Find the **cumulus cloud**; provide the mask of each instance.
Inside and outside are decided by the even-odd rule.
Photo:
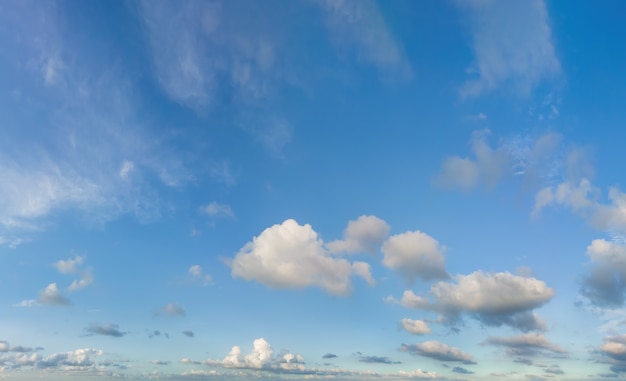
[[[104,351],[90,348],[83,348],[71,352],[57,353],[47,356],[37,363],[37,366],[43,368],[56,368],[65,367],[74,368],[76,367],[81,368],[94,366],[91,356],[102,356]]]
[[[539,357],[544,358],[548,356],[554,356],[563,357],[569,353],[559,346],[547,340],[544,335],[535,333],[530,333],[521,335],[509,337],[489,337],[483,344],[491,345],[503,348],[508,356],[516,358],[516,362],[523,362],[519,357]]]
[[[380,374],[370,370],[358,370],[354,371],[337,368],[330,368],[326,369],[305,367],[303,356],[286,351],[276,354],[270,344],[264,338],[254,339],[253,349],[250,353],[244,354],[239,346],[234,346],[225,358],[221,360],[208,359],[203,362],[207,365],[239,370],[241,375],[257,374],[261,371],[277,374],[303,375],[307,377],[339,378],[367,380],[374,380],[383,377],[387,379],[435,379],[440,377],[436,372],[417,369],[409,371],[403,371]],[[360,356],[370,363],[385,363],[389,360],[384,357],[370,356]],[[198,362],[183,357],[180,362],[184,364],[198,364]],[[335,355],[327,354],[324,358],[335,358]]]
[[[372,254],[376,253],[389,234],[390,228],[388,224],[383,220],[375,216],[369,215],[362,215],[356,220],[349,222],[343,234],[343,239],[327,243],[326,245],[330,252],[335,253],[367,253]]]
[[[151,364],[161,366],[169,365],[170,363],[170,361],[158,360],[154,360],[150,361]]]
[[[536,216],[546,207],[550,205],[561,205],[569,208],[583,217],[594,227],[601,230],[622,234],[626,234],[626,193],[621,192],[617,187],[611,187],[608,192],[609,203],[604,203],[599,200],[601,193],[600,189],[593,186],[588,179],[584,178],[577,183],[569,182],[563,182],[557,185],[544,188],[537,193],[535,199],[535,203],[532,214]]]
[[[185,330],[187,331],[182,331],[182,334],[190,338],[193,338],[195,336],[193,331]]]
[[[157,316],[182,317],[185,316],[186,312],[184,308],[176,303],[169,303],[159,309],[156,313]]]
[[[233,218],[235,217],[234,213],[231,208],[228,204],[221,204],[215,201],[201,207],[201,212],[209,216],[214,217],[229,217]]]
[[[334,354],[330,353],[328,353],[322,356],[323,359],[328,359],[337,358],[338,356]]]
[[[473,356],[457,348],[435,341],[426,341],[426,342],[414,344],[403,344],[400,349],[402,351],[421,356],[436,359],[434,360],[449,362],[447,361],[460,362],[467,364],[474,364]]]
[[[207,364],[221,366],[227,368],[270,370],[301,372],[305,370],[304,364],[304,360],[301,355],[295,355],[289,352],[282,353],[281,355],[276,356],[270,344],[264,338],[260,338],[253,341],[253,351],[246,355],[242,354],[240,347],[234,346],[226,357],[222,360],[206,360]]]
[[[560,63],[555,53],[547,9],[543,0],[535,0],[522,2],[514,1],[489,1],[457,0],[456,2],[469,18],[473,43],[472,47],[475,55],[475,61],[469,71],[473,78],[467,81],[460,89],[460,96],[465,97],[472,97],[493,91],[499,88],[508,88],[521,95],[529,95],[536,86],[560,73]]]
[[[238,277],[248,280],[254,280],[269,287],[282,289],[286,288],[319,287],[334,295],[347,295],[351,290],[351,277],[356,274],[372,284],[373,280],[369,271],[369,265],[363,262],[352,262],[339,258],[333,258],[325,248],[323,242],[309,224],[301,225],[290,219],[266,229],[257,237],[240,249],[231,263],[233,277]]]
[[[92,324],[84,329],[89,335],[99,335],[115,337],[122,337],[128,333],[121,331],[118,324],[106,324],[102,325],[96,324]]]
[[[403,318],[401,321],[401,327],[406,331],[414,335],[423,335],[431,333],[431,330],[427,323],[423,320],[414,320],[407,318]]]
[[[491,274],[480,271],[467,275],[457,275],[454,282],[439,282],[430,287],[431,300],[416,295],[411,291],[406,290],[400,302],[390,296],[386,299],[391,302],[397,302],[407,307],[434,311],[439,313],[443,321],[449,324],[453,324],[465,314],[476,319],[487,326],[500,326],[505,325],[525,332],[534,330],[539,331],[545,330],[545,325],[532,310],[541,306],[551,300],[555,291],[548,287],[544,282],[534,278],[513,275],[507,272]]]
[[[618,336],[608,336],[604,338],[604,343],[597,348],[597,353],[601,356],[600,360],[611,365],[611,370],[615,373],[626,373],[626,335],[620,335]]]
[[[608,241],[603,239],[595,239],[587,248],[587,255],[591,259],[592,267],[583,279],[581,290],[581,294],[589,299],[595,306],[614,308],[619,307],[624,305],[626,288],[626,245],[621,243]]]
[[[426,281],[449,278],[448,274],[445,270],[445,260],[443,254],[445,247],[441,246],[438,241],[426,234],[419,231],[413,231],[392,236],[382,245],[383,259],[383,265],[399,272],[406,277],[408,281],[412,283],[416,277]]]
[[[66,297],[61,294],[57,287],[56,283],[51,283],[39,293],[39,298],[38,296],[37,302],[44,305],[69,305],[72,303]]]

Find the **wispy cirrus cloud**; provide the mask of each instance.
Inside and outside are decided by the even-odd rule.
[[[0,243],[15,246],[54,223],[56,216],[68,211],[78,211],[95,225],[113,219],[122,214],[133,214],[144,221],[160,215],[159,186],[180,186],[192,177],[186,167],[170,148],[164,149],[168,142],[167,132],[151,127],[148,132],[145,121],[136,112],[138,107],[136,87],[131,75],[124,68],[105,59],[94,65],[90,50],[75,49],[76,37],[62,27],[66,21],[58,3],[14,2],[6,4],[0,18],[7,28],[20,33],[0,35],[5,46],[12,46],[16,65],[9,65],[7,77],[19,79],[8,83],[12,96],[5,100],[14,112],[2,122],[5,127],[0,149],[0,176],[5,180],[0,183]]]
[[[357,60],[375,67],[379,70],[382,76],[394,80],[408,81],[413,77],[413,71],[411,65],[405,54],[403,46],[393,34],[376,2],[371,0],[359,1],[331,0],[318,0],[317,2],[326,12],[326,21],[332,38],[341,49],[345,49],[353,53]]]
[[[475,60],[468,71],[472,77],[460,88],[460,95],[465,98],[474,97],[503,88],[507,88],[517,94],[528,96],[533,89],[544,81],[552,79],[561,72],[561,65],[556,55],[547,8],[544,0],[520,1],[499,1],[457,0],[456,4],[469,19],[469,23]]]

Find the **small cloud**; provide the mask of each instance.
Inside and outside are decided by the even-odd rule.
[[[88,286],[93,282],[93,277],[91,268],[83,269],[80,268],[86,258],[83,256],[76,256],[67,260],[60,260],[55,263],[54,266],[61,274],[78,274],[81,278],[77,280],[74,280],[68,288],[69,291],[76,291]]]
[[[328,359],[337,358],[338,356],[334,354],[330,353],[328,353],[322,356],[323,359]]]
[[[150,363],[154,365],[165,366],[170,364],[170,361],[154,360],[153,359]]]
[[[393,361],[388,358],[389,357],[377,356],[369,356],[361,355],[359,359],[359,362],[368,363],[389,364],[400,364],[403,362],[397,361]]]
[[[425,321],[421,320],[414,320],[407,318],[401,319],[401,327],[408,332],[414,335],[423,335],[431,333],[431,329]]]
[[[461,367],[455,366],[452,370],[453,372],[461,374],[474,374],[474,372],[468,370],[468,369]]]
[[[76,273],[78,268],[84,261],[84,256],[76,256],[67,260],[60,260],[55,263],[54,266],[61,274],[69,274]]]
[[[115,324],[107,324],[103,325],[93,324],[88,327],[84,329],[90,335],[99,335],[115,337],[122,337],[127,334],[127,332],[123,332],[119,330],[119,325]]]
[[[430,358],[440,361],[455,361],[462,362],[465,364],[474,364],[473,356],[457,348],[435,341],[426,341],[426,342],[409,345],[410,344],[402,344],[401,351],[407,352],[412,354]]]
[[[120,178],[124,179],[124,180],[128,179],[128,178],[135,167],[134,163],[131,161],[125,160],[122,164],[120,168],[119,173]]]
[[[186,315],[186,312],[183,307],[182,307],[175,303],[168,303],[163,307],[159,309],[156,313],[157,316],[165,316],[174,317],[181,316],[181,317]]]
[[[212,278],[209,274],[205,274],[201,266],[199,265],[192,265],[191,267],[190,265],[188,272],[192,278],[193,281],[199,281],[203,283],[205,285],[209,284],[212,280]]]
[[[58,289],[56,283],[51,283],[44,289],[40,292],[38,297],[37,302],[44,305],[65,305],[63,306],[71,305],[71,302],[65,297],[61,293]]]
[[[185,330],[187,331],[182,331],[182,334],[190,338],[194,338],[194,336],[195,336],[193,331]]]
[[[221,204],[217,202],[211,202],[211,203],[200,208],[201,212],[211,217],[227,217],[234,218],[235,216],[230,206],[226,204]]]

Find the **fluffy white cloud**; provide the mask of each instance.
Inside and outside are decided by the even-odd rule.
[[[506,325],[524,331],[545,330],[545,325],[532,310],[541,306],[549,301],[554,295],[554,291],[543,282],[535,278],[513,275],[507,272],[491,274],[478,271],[468,275],[456,275],[455,283],[445,282],[438,282],[431,287],[429,293],[434,297],[432,301],[416,295],[410,291],[405,291],[401,304],[408,307],[434,311],[439,313],[444,322],[453,324],[460,318],[462,314],[466,314],[477,319],[482,323],[489,326],[497,326]],[[397,302],[394,298],[388,297],[388,301]]]
[[[326,250],[322,241],[309,224],[300,225],[295,221],[290,219],[266,229],[257,237],[243,247],[236,255],[231,264],[232,276],[250,280],[254,280],[272,288],[299,288],[313,286],[319,287],[332,294],[339,295],[344,295],[349,293],[351,289],[350,279],[352,275],[359,275],[369,282],[373,282],[368,265],[361,262],[350,262],[344,259],[333,258]]]
[[[401,325],[403,329],[412,334],[417,335],[423,335],[431,333],[431,329],[425,321],[421,320],[414,320],[407,318],[403,318],[401,321]]]
[[[83,348],[70,352],[50,354],[37,363],[37,366],[44,368],[57,367],[88,367],[93,366],[92,356],[102,356],[104,351],[90,348]]]
[[[522,95],[527,95],[543,81],[551,78],[560,73],[560,63],[555,54],[546,6],[543,0],[520,1],[489,1],[457,0],[457,4],[464,10],[464,14],[469,16],[475,57],[470,73],[475,77],[466,82],[459,91],[462,97],[477,96],[502,87],[508,87]]]
[[[384,256],[383,261],[384,265],[399,272],[407,278],[412,283],[416,277],[426,281],[437,279],[447,279],[449,276],[445,269],[445,260],[443,254],[445,248],[440,245],[438,241],[426,234],[419,231],[414,231],[392,236],[383,244],[382,251]]]
[[[390,228],[388,224],[383,220],[375,216],[369,215],[362,215],[356,220],[349,222],[343,234],[343,239],[331,242],[326,245],[329,250],[334,253],[367,253],[374,254],[385,240],[389,234]]]
[[[260,338],[253,341],[253,351],[247,355],[243,355],[239,346],[234,346],[226,357],[222,360],[206,360],[206,364],[222,366],[228,368],[252,369],[265,370],[274,370],[292,372],[301,372],[305,371],[304,360],[301,355],[296,355],[286,352],[276,357],[271,346],[264,338]]]
[[[446,345],[446,344],[435,341],[426,341],[426,342],[414,344],[403,344],[401,350],[412,354],[435,359],[441,361],[455,361],[462,362],[466,364],[474,364],[473,356],[457,348]]]

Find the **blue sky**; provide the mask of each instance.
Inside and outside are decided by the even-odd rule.
[[[595,380],[623,378],[626,374],[626,187],[623,177],[624,110],[626,53],[618,47],[625,38],[623,2],[492,1],[488,0],[421,1],[315,0],[307,1],[214,1],[4,2],[0,6],[0,289],[0,379],[184,379],[491,380]]]

